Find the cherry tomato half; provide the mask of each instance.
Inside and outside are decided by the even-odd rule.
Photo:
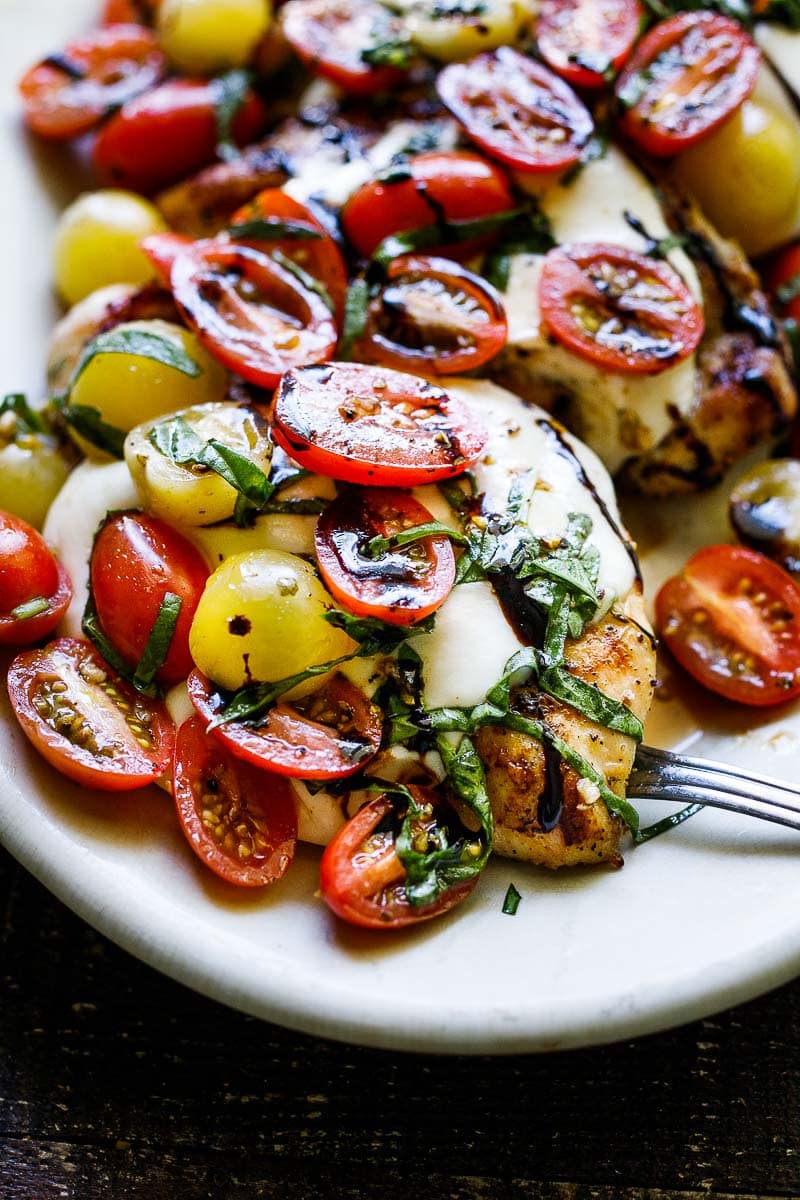
[[[136,789],[156,780],[168,769],[173,750],[175,727],[163,703],[141,696],[106,665],[88,641],[62,637],[39,649],[24,651],[13,660],[8,673],[9,697],[22,730],[43,757],[66,776],[83,785],[111,791]]]
[[[681,12],[653,27],[638,44],[617,83],[616,93],[623,110],[620,126],[645,152],[658,156],[671,156],[703,139],[734,113],[754,89],[760,65],[760,51],[750,36],[737,21],[716,12]]]
[[[318,520],[315,533],[315,546],[318,564],[324,583],[336,599],[352,613],[373,617],[401,626],[411,625],[433,612],[443,603],[452,588],[455,577],[455,557],[447,536],[432,536],[370,556],[368,545],[374,537],[389,537],[433,520],[432,514],[406,492],[385,488],[344,489],[328,506]]]
[[[730,700],[757,706],[776,705],[800,693],[800,588],[786,571],[756,551],[737,546],[720,545],[703,548],[689,559],[679,574],[669,579],[660,589],[655,604],[657,626],[667,646],[682,667],[700,683]]]
[[[158,0],[105,0],[101,14],[101,25],[109,25],[123,23],[133,23],[146,25],[151,23]]]
[[[217,727],[211,732],[232,754],[268,771],[293,778],[327,780],[346,777],[360,770],[379,750],[382,733],[382,715],[361,690],[337,672],[317,691],[298,701],[279,700],[258,723],[249,725],[234,721]],[[190,698],[201,717],[208,724],[223,707],[223,697],[199,671],[193,671],[188,680]]]
[[[159,48],[154,33],[140,26],[127,24],[107,26],[66,47],[62,53],[48,57],[25,73],[19,83],[26,123],[35,134],[55,140],[67,140],[88,132],[110,111],[156,85],[166,72],[166,60]]]
[[[577,163],[594,127],[591,116],[582,102],[565,82],[542,65],[509,47],[501,47],[464,63],[452,63],[439,73],[437,87],[441,100],[465,128],[468,136],[489,155],[524,172],[550,172],[561,171]]]
[[[415,907],[408,901],[405,887],[406,871],[395,849],[395,830],[403,816],[392,797],[383,793],[361,808],[335,835],[323,853],[320,869],[320,885],[323,899],[335,914],[351,924],[372,929],[397,929],[439,916],[465,899],[475,889],[479,874],[450,888],[431,904]],[[423,814],[414,824],[414,843],[434,841],[444,805],[434,791],[420,787],[410,787],[409,791]]]
[[[704,315],[681,278],[669,264],[616,245],[600,243],[572,243],[548,251],[538,285],[542,319],[558,341],[583,358],[614,372],[653,374],[679,363],[696,349],[704,331]]]
[[[218,141],[216,112],[220,97],[219,84],[214,80],[177,79],[169,81],[124,105],[100,131],[93,152],[94,166],[101,182],[146,193],[151,193],[178,181],[214,160]],[[231,126],[236,143],[243,146],[256,138],[266,124],[266,109],[261,101],[251,89]]]
[[[370,95],[390,88],[403,78],[404,72],[390,65],[372,65],[369,60],[370,49],[399,41],[402,30],[401,21],[375,0],[290,0],[282,10],[282,26],[284,35],[302,61],[314,71],[331,80],[347,92],[358,95]]]
[[[347,270],[341,251],[333,239],[310,209],[278,188],[268,188],[259,193],[251,202],[237,210],[231,219],[230,236],[237,241],[252,245],[266,253],[273,249],[278,250],[321,283],[331,298],[338,321],[342,322],[348,282]],[[256,237],[237,233],[236,226],[251,221],[283,222],[304,227],[319,236],[310,238],[294,237],[260,240]]]
[[[536,30],[539,51],[549,66],[573,86],[583,88],[598,88],[605,85],[608,72],[619,70],[628,57],[639,34],[644,14],[638,0],[542,0]]]
[[[348,482],[411,487],[460,474],[480,456],[487,435],[476,415],[458,400],[427,380],[393,370],[352,363],[331,363],[288,371],[281,380],[275,397],[273,439],[306,469]]]
[[[173,770],[173,793],[181,827],[191,848],[206,866],[229,883],[244,887],[264,887],[281,878],[291,864],[295,850],[297,831],[296,809],[291,786],[286,780],[234,759],[218,741],[206,735],[204,723],[199,717],[192,717],[181,726],[177,734]]]
[[[216,239],[195,242],[185,253],[176,253],[170,272],[170,287],[183,317],[218,360],[245,379],[264,388],[274,388],[283,373],[293,366],[318,362],[331,356],[339,337],[334,317],[324,300],[276,260],[254,248]]]
[[[364,184],[349,198],[341,213],[341,224],[347,238],[362,256],[369,257],[387,236],[434,224],[443,217],[452,222],[471,220],[507,211],[515,206],[507,178],[497,167],[475,154],[465,151],[437,152],[416,155],[389,181],[374,180]],[[475,242],[459,245],[459,254],[469,254],[475,247]]]
[[[141,657],[166,593],[178,596],[182,603],[167,656],[155,679],[168,686],[185,679],[194,666],[189,651],[189,628],[209,574],[205,561],[195,547],[176,530],[159,518],[137,512],[115,512],[108,517],[95,539],[90,565],[91,585],[100,626],[120,654],[132,665],[136,665]]]
[[[354,345],[353,354],[355,358],[403,369],[418,370],[427,374],[444,375],[469,371],[486,363],[502,349],[507,339],[507,323],[501,297],[490,284],[457,263],[435,257],[401,256],[389,263],[386,282],[369,302],[365,331]]]
[[[57,561],[38,531],[20,518],[0,511],[0,645],[28,645],[45,637],[55,629],[69,605],[72,595],[72,586],[66,571]]]

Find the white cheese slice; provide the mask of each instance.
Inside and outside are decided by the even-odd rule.
[[[791,30],[772,23],[759,23],[755,28],[755,39],[767,57],[796,96],[800,99],[800,31]]]

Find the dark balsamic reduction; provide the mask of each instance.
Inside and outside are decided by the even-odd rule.
[[[537,818],[542,832],[548,833],[558,824],[563,808],[564,794],[561,756],[553,745],[546,731],[542,741],[544,761],[544,788],[539,799]]]

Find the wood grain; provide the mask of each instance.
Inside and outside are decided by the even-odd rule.
[[[693,1200],[697,1196],[776,1197],[800,1194],[800,983],[732,1012],[670,1033],[606,1048],[544,1056],[475,1059],[406,1055],[343,1046],[284,1031],[225,1009],[159,976],[94,933],[0,852],[0,1197],[4,1200],[93,1200],[100,1197],[151,1200],[200,1197],[350,1200],[399,1200],[421,1195],[436,1200]]]

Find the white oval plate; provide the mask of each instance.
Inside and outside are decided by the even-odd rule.
[[[226,887],[197,865],[178,832],[169,801],[155,789],[133,795],[92,794],[56,776],[36,757],[11,718],[0,727],[0,837],[9,850],[66,904],[119,945],[178,980],[236,1008],[303,1031],[384,1047],[449,1052],[510,1052],[574,1047],[652,1032],[738,1003],[793,977],[800,969],[800,835],[710,810],[652,844],[628,852],[623,871],[580,871],[553,875],[497,858],[474,896],[445,920],[404,935],[387,937],[348,930],[334,921],[316,896],[318,852],[304,847],[286,880],[256,897]],[[7,281],[0,300],[0,358],[4,391],[40,387],[44,342],[56,313],[49,294],[49,243],[55,214],[82,182],[67,155],[29,144],[20,129],[13,82],[24,66],[89,26],[100,0],[38,0],[36,26],[30,20],[30,0],[0,0],[3,186],[0,190],[0,253]],[[663,745],[691,743],[693,751],[795,779],[800,715],[798,708],[764,716],[737,716],[692,691],[681,701],[659,701],[648,729],[648,740]],[[649,536],[645,567],[650,586],[698,544],[727,537],[724,490],[702,502],[639,507],[628,518]],[[515,919],[501,914],[502,899],[511,880],[524,897]],[[652,821],[668,810],[651,804],[643,816]]]

